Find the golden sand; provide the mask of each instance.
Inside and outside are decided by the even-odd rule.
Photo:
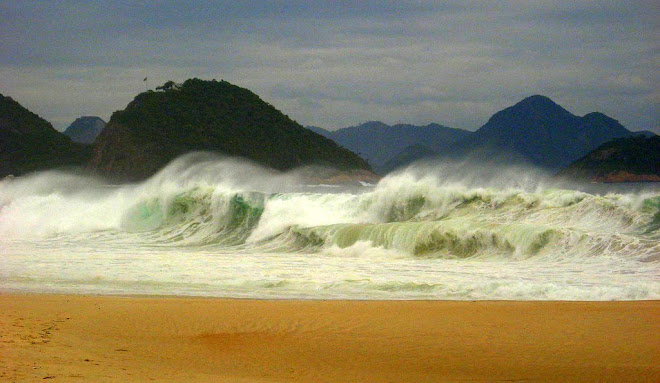
[[[608,382],[660,381],[660,301],[616,302],[464,302],[430,301],[276,301],[178,298],[107,297],[0,294],[0,381],[99,382],[423,382],[461,381],[563,381]]]

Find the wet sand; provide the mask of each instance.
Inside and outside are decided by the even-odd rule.
[[[0,298],[0,381],[99,382],[135,381],[180,382],[388,382],[513,381],[660,382],[660,301],[616,302],[459,302],[435,301],[274,301],[185,298],[117,297],[2,294]]]

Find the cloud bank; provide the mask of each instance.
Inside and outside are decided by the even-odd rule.
[[[249,89],[302,124],[334,129],[376,119],[389,123],[404,122],[419,124],[434,122],[475,131],[491,114],[532,94],[545,94],[579,116],[597,110],[617,119],[631,130],[653,129],[660,134],[660,118],[658,4],[652,1],[554,1],[550,0],[485,2],[477,1],[279,1],[245,2],[167,1],[140,3],[98,0],[94,1],[0,2],[0,93],[11,96],[62,129],[80,115],[98,115],[107,120],[112,112],[123,108],[136,94],[170,80],[181,81],[191,77],[224,79]]]

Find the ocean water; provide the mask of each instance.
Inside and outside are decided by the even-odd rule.
[[[91,294],[137,294],[287,299],[612,300],[660,299],[660,187],[656,184],[618,185],[562,185],[538,170],[523,168],[502,168],[446,163],[401,171],[382,179],[378,184],[347,187],[309,183],[310,169],[281,174],[233,159],[225,159],[203,155],[189,155],[174,162],[154,177],[139,184],[115,186],[91,177],[58,172],[46,172],[0,182],[0,291],[47,292]]]

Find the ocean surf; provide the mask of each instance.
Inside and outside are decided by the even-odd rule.
[[[302,172],[278,173],[236,160],[197,155],[178,159],[149,180],[139,184],[111,185],[92,177],[56,172],[40,173],[0,182],[0,290],[13,291],[132,295],[137,294],[290,299],[625,300],[660,299],[660,189],[651,183],[633,191],[619,186],[597,190],[564,185],[530,168],[479,168],[458,164],[438,164],[432,168],[409,169],[387,176],[376,185],[358,184],[351,186],[307,184]]]

